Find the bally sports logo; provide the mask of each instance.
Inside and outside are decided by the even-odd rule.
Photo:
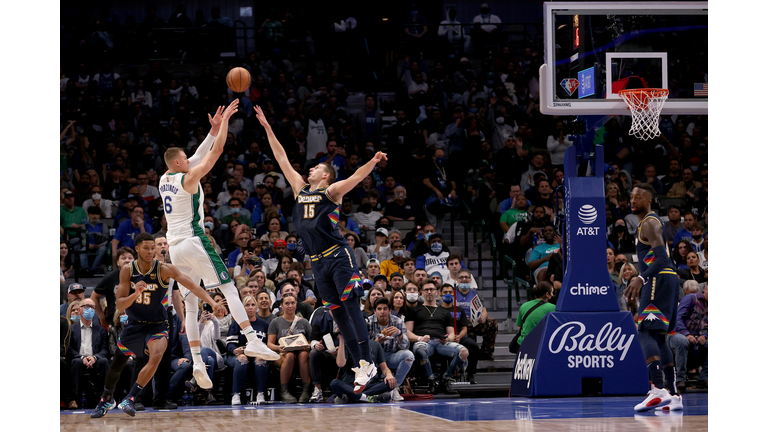
[[[563,351],[569,352],[578,351],[581,355],[568,355],[568,368],[612,368],[614,364],[614,356],[609,354],[615,351],[621,351],[619,361],[623,361],[630,348],[635,334],[623,334],[621,326],[614,328],[611,322],[606,323],[597,334],[586,334],[586,327],[583,323],[576,321],[570,321],[559,326],[552,334],[549,340],[548,347],[552,354],[557,354]],[[526,370],[521,366],[521,372]]]
[[[591,225],[596,221],[598,217],[598,211],[594,206],[587,204],[580,206],[578,213],[578,217],[581,222],[586,225]],[[577,230],[577,235],[586,235],[593,236],[598,235],[600,227],[579,227]]]

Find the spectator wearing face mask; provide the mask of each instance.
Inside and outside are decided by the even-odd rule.
[[[251,221],[249,212],[246,209],[242,208],[242,203],[240,199],[236,198],[231,198],[228,203],[228,214],[224,215],[221,219],[221,223],[224,224],[229,225],[232,220],[237,220],[241,225],[250,226]]]
[[[619,219],[614,222],[614,226],[608,238],[609,243],[610,242],[617,253],[634,253],[635,249],[634,237],[629,233],[624,220]]]
[[[402,267],[407,259],[405,247],[401,240],[394,240],[391,245],[391,249],[393,255],[391,259],[381,262],[380,269],[381,273],[390,278],[393,273],[397,273],[403,271]]]
[[[429,252],[416,258],[416,268],[424,268],[429,275],[437,271],[441,274],[442,279],[445,279],[449,274],[449,270],[447,267],[447,260],[450,254],[447,250],[444,250],[442,243],[442,234],[436,233],[429,237]]]
[[[394,192],[395,200],[387,204],[384,211],[384,216],[391,220],[415,220],[415,209],[407,199],[407,193],[405,187],[399,185],[395,187]]]
[[[102,199],[102,188],[99,186],[93,186],[91,189],[91,197],[83,202],[83,208],[88,209],[93,206],[95,206],[99,208],[101,216],[105,218],[112,218],[112,201],[107,199]]]

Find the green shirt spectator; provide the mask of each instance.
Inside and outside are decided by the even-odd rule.
[[[553,296],[554,288],[549,282],[539,282],[533,289],[534,300],[529,301],[520,306],[518,315],[516,325],[521,328],[520,335],[518,342],[521,346],[524,339],[536,326],[544,317],[546,314],[555,310],[555,305],[548,302]],[[522,322],[523,318],[531,308],[537,305],[541,301],[547,302],[533,311],[526,318],[524,323]]]
[[[75,195],[72,191],[65,192],[64,201],[64,205],[60,206],[60,219],[61,233],[63,236],[65,228],[69,228],[71,227],[83,229],[84,227],[83,222],[88,217],[86,212],[82,207],[74,206],[75,199]]]

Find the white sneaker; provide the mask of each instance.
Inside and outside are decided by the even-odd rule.
[[[361,393],[364,389],[367,384],[372,378],[376,376],[377,370],[376,366],[374,364],[366,362],[365,360],[361,359],[359,363],[361,365],[357,368],[352,368],[355,372],[355,386],[354,393]]]
[[[269,361],[274,361],[279,359],[280,355],[271,349],[258,338],[254,338],[254,339],[248,342],[245,348],[244,354],[249,357],[254,357]]]
[[[258,405],[262,405],[266,403],[264,394],[263,392],[259,392],[258,394],[257,392],[256,403]]]
[[[647,411],[659,407],[663,407],[668,405],[672,402],[673,398],[666,389],[660,389],[653,386],[650,391],[649,391],[645,400],[634,407],[634,410],[638,412]]]
[[[399,387],[395,387],[391,392],[391,401],[394,402],[400,402],[406,400],[400,395],[399,391]]]
[[[240,393],[237,393],[232,396],[231,404],[232,406],[241,405]]]
[[[310,403],[315,403],[322,402],[323,400],[323,394],[322,392],[319,388],[315,387],[314,388],[312,395],[309,400]]]
[[[207,390],[212,388],[213,386],[211,381],[206,370],[206,365],[203,363],[193,364],[193,375],[196,382],[198,386],[202,388]]]
[[[657,411],[676,411],[683,410],[682,398],[681,395],[672,395],[672,401],[666,406],[656,408]]]

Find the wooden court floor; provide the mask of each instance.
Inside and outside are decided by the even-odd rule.
[[[65,412],[60,417],[60,431],[97,432],[165,431],[171,432],[256,430],[274,432],[307,432],[315,430],[352,432],[395,431],[474,431],[518,431],[631,432],[640,431],[657,432],[708,431],[708,421],[705,394],[704,402],[691,400],[691,407],[682,412],[670,413],[652,412],[635,414],[631,408],[637,398],[541,399],[463,399],[450,402],[428,401],[373,405],[364,404],[346,405],[319,404],[315,405],[278,405],[259,407],[194,407],[171,411],[143,411],[132,418],[116,409],[101,419],[92,419],[83,411]]]

